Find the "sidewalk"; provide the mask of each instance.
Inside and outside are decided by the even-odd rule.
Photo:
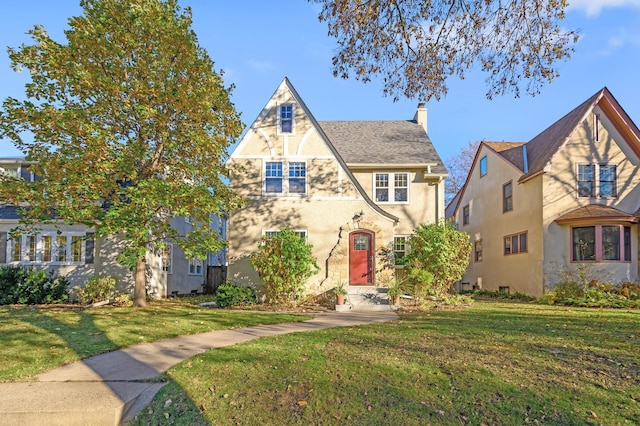
[[[40,374],[35,377],[37,381],[0,383],[0,425],[117,425],[130,419],[150,402],[163,384],[152,381],[175,364],[207,350],[233,345],[261,337],[316,330],[333,327],[350,326],[390,321],[398,317],[393,311],[381,312],[331,312],[318,314],[315,318],[303,322],[258,326],[229,330],[215,331],[143,344],[99,355]]]

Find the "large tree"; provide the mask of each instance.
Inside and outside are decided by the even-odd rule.
[[[477,66],[488,73],[488,98],[511,91],[518,97],[522,87],[528,94],[537,94],[544,83],[549,82],[558,76],[557,62],[570,56],[578,36],[576,31],[564,28],[562,24],[567,0],[461,0],[308,0],[323,5],[318,19],[327,22],[330,36],[337,38],[338,48],[333,60],[333,75],[347,78],[352,75],[365,82],[380,75],[384,83],[384,93],[396,100],[402,96],[427,100],[433,97],[439,100],[447,91],[446,79],[453,74],[463,79],[467,70]]]
[[[191,10],[179,8],[176,0],[82,0],[83,15],[69,19],[65,45],[52,40],[41,26],[35,26],[30,32],[34,44],[8,49],[13,69],[28,69],[32,79],[26,86],[26,100],[7,98],[0,113],[0,136],[10,138],[34,165],[30,169],[42,178],[33,182],[3,178],[0,196],[4,202],[28,206],[24,220],[26,225],[54,220],[84,224],[94,228],[98,236],[119,235],[125,240],[118,261],[135,269],[134,305],[145,306],[146,254],[170,241],[177,244],[189,256],[204,258],[208,252],[223,247],[218,232],[210,226],[210,214],[220,214],[239,202],[225,183],[227,172],[224,166],[228,146],[242,132],[242,123],[230,99],[230,91],[191,28]],[[172,217],[189,216],[194,228],[184,236],[169,224]]]

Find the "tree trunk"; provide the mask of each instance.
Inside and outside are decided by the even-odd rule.
[[[136,263],[135,274],[134,301],[133,299],[134,307],[144,307],[147,305],[146,300],[146,256],[141,256]]]

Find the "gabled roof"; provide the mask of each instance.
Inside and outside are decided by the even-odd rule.
[[[396,216],[391,214],[380,207],[369,197],[364,189],[360,184],[353,174],[343,158],[330,139],[319,124],[296,90],[287,77],[285,77],[270,99],[271,100],[279,90],[285,88],[290,92],[298,106],[301,108],[306,116],[317,131],[344,171],[346,175],[369,206],[379,214],[394,222],[401,220]],[[247,135],[245,135],[243,139],[233,152],[239,149]],[[260,118],[260,115],[252,125],[252,128]],[[231,157],[234,157],[232,152]]]
[[[595,106],[599,106],[607,115],[626,140],[632,142],[631,147],[640,157],[640,131],[606,87],[605,87],[532,139],[526,145],[528,164],[529,168],[520,179],[521,182],[541,173],[553,157],[569,138],[574,131]]]
[[[523,173],[525,168],[524,154],[525,150],[521,147],[526,144],[523,142],[494,142],[484,141],[482,142],[505,159]]]
[[[553,157],[567,141],[575,130],[585,118],[597,106],[602,110],[624,139],[628,142],[631,149],[640,157],[640,130],[631,119],[606,87],[604,87],[581,104],[526,143],[516,142],[489,142],[485,141],[479,146],[470,173],[474,169],[478,155],[483,145],[493,150],[498,156],[516,167],[522,174],[519,180],[520,184],[542,173]],[[453,216],[456,212],[460,201],[469,181],[469,175],[464,186],[446,209]]]
[[[422,126],[413,120],[398,120],[396,121],[320,121],[319,124],[347,164],[351,165],[364,164],[415,165],[432,165],[431,172],[435,174],[447,174],[446,170],[430,139]]]

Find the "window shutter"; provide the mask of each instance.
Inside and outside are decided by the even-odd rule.
[[[7,232],[0,232],[0,263],[6,263],[7,236]]]
[[[86,235],[85,248],[85,264],[93,264],[94,262],[94,248],[95,246],[94,233],[87,233]]]

